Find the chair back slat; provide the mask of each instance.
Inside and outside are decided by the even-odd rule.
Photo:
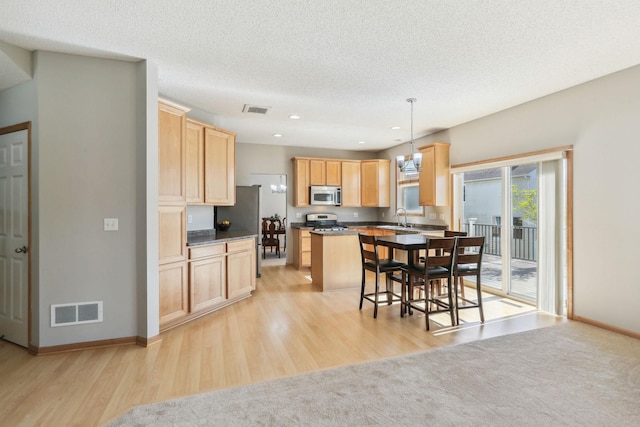
[[[478,264],[480,266],[484,249],[485,236],[480,237],[457,237],[457,245],[458,251],[456,258],[456,265]]]
[[[429,238],[425,244],[425,266],[427,269],[431,267],[444,267],[448,269],[452,268],[454,258],[453,254],[455,249],[456,241],[456,237],[448,237],[444,238]]]
[[[377,265],[379,263],[378,256],[378,252],[376,240],[375,236],[371,236],[363,234],[359,234],[359,238],[361,251],[362,260],[363,264],[368,261],[373,262]],[[373,250],[367,249],[372,246]]]

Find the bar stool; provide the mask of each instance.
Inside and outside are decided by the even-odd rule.
[[[456,325],[455,316],[455,303],[452,286],[453,280],[453,268],[456,249],[456,238],[431,238],[426,241],[424,248],[425,252],[424,263],[420,263],[406,266],[402,276],[403,284],[401,298],[401,318],[407,310],[412,315],[412,308],[425,313],[426,330],[429,331],[429,313],[449,312],[452,326]],[[446,279],[447,295],[436,294],[433,284]],[[415,287],[423,287],[424,298],[414,298],[414,291]]]
[[[456,316],[457,324],[459,324],[459,309],[479,308],[481,322],[484,323],[484,319],[481,290],[481,271],[485,236],[480,237],[457,237],[457,251],[454,266],[454,285],[456,301]],[[475,276],[476,280],[476,285],[477,301],[470,300],[464,297],[464,293],[458,297],[458,280],[462,281],[464,276]],[[466,303],[462,306],[459,301]]]
[[[377,318],[378,307],[380,303],[380,295],[386,295],[386,299],[387,305],[391,305],[395,301],[401,301],[401,296],[393,291],[393,282],[403,283],[403,277],[401,273],[406,264],[392,258],[392,252],[390,252],[391,258],[387,259],[379,259],[376,237],[363,234],[359,234],[362,264],[362,279],[359,309],[361,310],[365,299],[373,303],[374,307],[373,317]],[[374,292],[365,293],[366,271],[374,272],[375,276],[375,287]],[[386,291],[379,291],[379,278],[380,274],[385,274],[386,284]]]

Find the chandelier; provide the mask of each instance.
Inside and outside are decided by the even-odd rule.
[[[409,98],[405,100],[411,104],[411,141],[410,139],[411,152],[410,156],[405,160],[405,156],[401,155],[397,156],[397,163],[400,171],[407,174],[416,173],[420,171],[421,164],[422,160],[422,153],[416,153],[413,138],[413,104],[418,100],[415,98]]]

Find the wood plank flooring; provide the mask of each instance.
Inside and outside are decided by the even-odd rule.
[[[0,426],[100,426],[114,419],[134,406],[197,393],[232,387],[344,365],[409,353],[552,325],[565,319],[538,313],[531,306],[489,295],[484,296],[486,324],[480,325],[476,309],[461,312],[461,327],[446,326],[447,315],[434,316],[434,320],[444,322],[443,326],[432,323],[430,332],[425,331],[424,316],[420,313],[400,319],[398,305],[380,307],[377,320],[372,317],[373,305],[366,302],[362,310],[358,310],[359,290],[322,293],[312,289],[308,270],[300,272],[289,266],[265,267],[252,297],[163,334],[161,342],[146,348],[132,345],[35,357],[20,347],[0,340]]]

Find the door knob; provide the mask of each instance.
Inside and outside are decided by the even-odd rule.
[[[24,246],[20,248],[16,248],[15,251],[17,253],[27,253],[28,250],[26,246]]]

